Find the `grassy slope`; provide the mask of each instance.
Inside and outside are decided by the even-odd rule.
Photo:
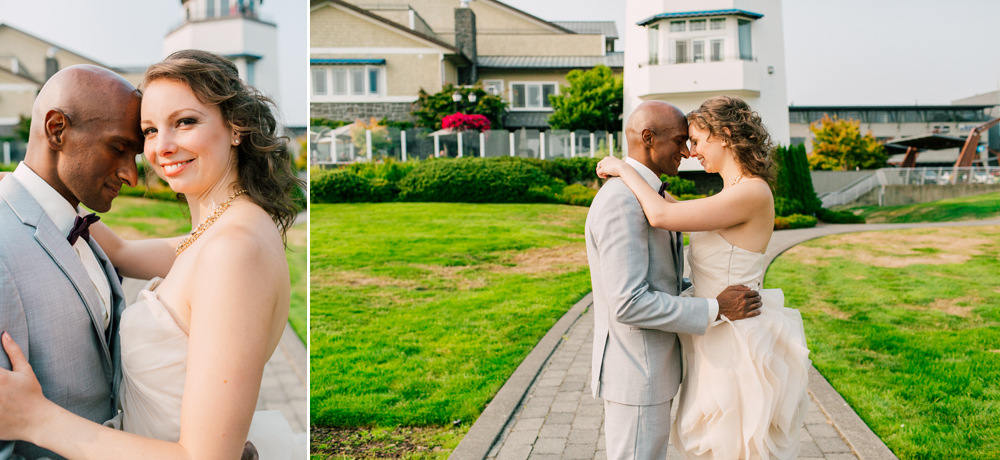
[[[311,374],[312,424],[331,426],[445,425],[459,418],[470,424],[535,344],[565,311],[591,289],[582,234],[587,208],[549,205],[394,204],[320,205],[312,206],[311,254]],[[537,273],[525,272],[524,267],[545,267]],[[534,259],[517,264],[526,255]],[[532,248],[559,248],[546,251]]]
[[[111,212],[100,215],[102,220],[124,238],[129,239],[166,237],[176,236],[191,231],[190,219],[185,206],[180,203],[122,196],[114,200]],[[290,250],[286,251],[292,283],[292,301],[289,320],[299,337],[306,341],[306,320],[307,314],[305,268],[306,264],[305,233],[304,226],[300,225],[289,233]]]
[[[938,222],[986,219],[1000,216],[1000,192],[990,193],[911,205],[885,207],[871,206],[852,207],[840,209],[864,216],[869,223],[883,223]]]
[[[1000,459],[1000,254],[1000,226],[956,229],[926,229],[834,236],[808,242],[780,256],[768,271],[766,285],[784,289],[787,304],[801,310],[814,364],[900,459]]]

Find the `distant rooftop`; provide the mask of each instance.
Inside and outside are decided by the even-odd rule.
[[[572,31],[579,34],[602,34],[608,39],[619,39],[618,32],[614,21],[551,21],[552,23]]]
[[[725,9],[721,10],[710,10],[686,12],[663,13],[647,18],[636,25],[645,26],[656,21],[663,19],[677,19],[697,17],[732,15],[745,17],[751,19],[758,19],[763,17],[763,14],[756,13],[738,9]]]
[[[550,69],[566,69],[589,68],[602,64],[612,68],[624,68],[624,52],[610,52],[603,56],[478,56],[477,62],[479,67],[484,68]]]

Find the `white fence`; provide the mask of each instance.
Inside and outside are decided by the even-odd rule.
[[[850,184],[839,190],[821,197],[822,207],[827,208],[850,203],[877,187],[892,185],[911,185],[915,186],[930,185],[977,184],[1000,184],[1000,168],[985,166],[971,167],[935,167],[913,168],[883,168],[878,170],[872,175],[861,179]]]
[[[551,130],[545,131],[523,129],[511,132],[505,130],[454,132],[443,130],[433,132],[428,129],[405,129],[390,128],[360,129],[351,125],[338,128],[310,127],[310,163],[314,165],[328,165],[375,161],[390,158],[400,161],[438,157],[491,157],[510,156],[545,159],[582,157],[605,157],[610,152],[620,153],[620,132]]]

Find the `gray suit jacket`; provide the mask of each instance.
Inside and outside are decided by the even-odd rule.
[[[678,297],[683,264],[682,242],[674,242],[678,234],[650,226],[636,197],[620,178],[611,178],[598,192],[589,210],[585,233],[593,289],[595,329],[592,369],[592,388],[594,396],[618,403],[632,405],[652,405],[668,402],[676,394],[682,375],[680,345],[676,333],[703,335],[708,326],[709,304],[705,298]]]
[[[122,289],[114,269],[96,241],[91,240],[90,245],[105,271],[112,289],[112,314],[108,331],[104,330],[102,304],[90,278],[79,257],[33,197],[13,176],[0,181],[0,330],[8,331],[24,351],[48,399],[76,414],[100,424],[115,415],[121,374],[118,336],[119,318],[124,305]],[[61,459],[58,455],[28,443],[0,441],[0,460],[22,456],[27,459],[42,457]],[[10,370],[10,362],[5,353],[0,353],[0,366]]]

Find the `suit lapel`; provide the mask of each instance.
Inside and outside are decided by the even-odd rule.
[[[117,400],[119,393],[119,387],[121,379],[121,367],[120,360],[121,354],[119,336],[120,317],[125,306],[123,289],[118,278],[117,273],[106,255],[95,240],[91,239],[89,244],[96,257],[101,264],[110,285],[112,294],[109,323],[105,337],[110,351],[111,363],[111,370],[108,376],[113,385],[112,397],[113,411],[117,412]]]

